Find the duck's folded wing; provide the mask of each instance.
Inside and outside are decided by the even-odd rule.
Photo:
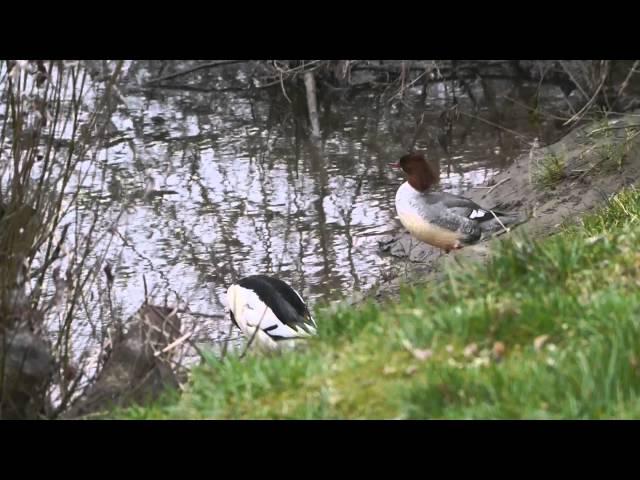
[[[482,207],[469,198],[464,197],[444,192],[438,193],[438,195],[443,206],[453,214],[476,221],[483,221],[494,217],[493,216],[490,210]]]
[[[480,238],[482,232],[477,222],[456,213],[451,209],[450,209],[431,219],[430,223],[434,224],[450,231],[456,232],[462,235],[462,240],[466,242],[473,242]]]
[[[304,329],[315,329],[317,326],[307,306],[299,293],[292,287],[280,280],[270,277],[264,278],[278,291],[283,298],[295,311],[295,313],[288,308],[282,313],[286,317],[290,318],[293,323]]]

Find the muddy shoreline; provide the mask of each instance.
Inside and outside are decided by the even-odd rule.
[[[562,225],[580,221],[581,216],[605,204],[611,196],[626,186],[635,185],[640,178],[640,109],[623,115],[618,115],[579,126],[557,142],[544,147],[532,148],[530,152],[517,157],[507,169],[490,179],[487,185],[471,189],[461,194],[486,207],[521,212],[528,217],[527,221],[510,232],[471,247],[443,255],[436,249],[411,238],[396,219],[399,234],[384,236],[379,242],[379,249],[397,260],[395,272],[365,292],[357,293],[346,303],[353,304],[374,298],[380,301],[397,299],[402,284],[436,281],[447,263],[463,259],[482,261],[488,257],[494,244],[513,235],[525,235],[529,238],[538,239],[558,232]]]

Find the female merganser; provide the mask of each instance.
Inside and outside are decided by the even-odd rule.
[[[264,275],[252,275],[244,278],[229,287],[227,295],[231,318],[234,324],[242,331],[249,341],[254,341],[261,350],[274,350],[287,343],[282,341],[304,338],[316,333],[317,326],[308,308],[297,291],[281,280]]]
[[[421,153],[411,153],[401,157],[400,162],[392,165],[401,168],[407,174],[408,180],[400,186],[395,197],[396,210],[402,224],[412,236],[419,240],[448,252],[454,249],[459,249],[477,242],[485,235],[502,230],[520,221],[518,216],[490,210],[480,206],[468,198],[444,192],[428,192],[428,189],[439,181],[439,176],[432,168]]]

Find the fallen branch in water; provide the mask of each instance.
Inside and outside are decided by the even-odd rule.
[[[531,107],[519,101],[514,99],[507,95],[503,95],[502,98],[531,112],[535,112],[543,116],[551,119],[564,121],[568,120],[568,117],[563,117],[547,112],[541,111],[540,109]]]
[[[527,136],[513,130],[507,128],[478,116],[470,114],[460,111],[460,114],[473,119],[476,119],[482,122],[499,129],[511,134],[515,136],[527,140],[531,138]]]
[[[240,63],[247,62],[247,60],[225,60],[223,61],[211,62],[204,64],[199,65],[194,67],[170,74],[147,81],[144,85],[147,86],[152,84],[186,75],[200,70],[218,67],[219,66],[235,64]]]
[[[199,87],[194,85],[178,84],[163,84],[161,85],[153,85],[137,87],[131,87],[127,89],[127,93],[140,93],[155,89],[171,90],[192,91],[206,93],[210,93],[240,92],[245,90],[245,88],[239,87],[212,88],[206,87]]]

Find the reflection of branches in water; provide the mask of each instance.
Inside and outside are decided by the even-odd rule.
[[[279,275],[287,259],[291,255],[289,251],[289,244],[293,219],[298,217],[295,216],[291,206],[295,204],[292,200],[292,189],[295,197],[296,183],[292,176],[291,162],[287,162],[287,180],[286,203],[286,213],[285,226],[283,236],[282,250],[280,254],[280,258],[275,273]],[[296,204],[296,209],[295,214],[299,214],[299,209]]]
[[[375,158],[377,170],[382,178],[384,178],[384,172],[388,169],[386,159],[390,157],[394,159],[396,155],[390,155],[384,148],[387,144],[382,131],[381,127],[383,123],[383,110],[385,106],[381,98],[378,96],[372,106],[372,115],[367,117],[366,129],[363,135],[363,144],[367,150],[366,152],[365,159]],[[378,140],[380,136],[383,140]]]
[[[324,208],[324,199],[328,196],[327,189],[327,172],[323,157],[317,147],[312,142],[308,141],[305,144],[311,160],[311,170],[315,175],[316,180],[315,187],[316,200],[314,201],[318,225],[324,270],[325,278],[329,276],[332,268],[331,263],[335,263],[335,257],[330,247],[331,243],[329,242],[326,221],[326,214]]]
[[[299,179],[297,175],[297,166],[298,160],[297,157],[293,163],[296,175],[294,177],[294,168],[289,161],[287,167],[287,176],[290,189],[287,196],[288,202],[287,239],[292,217],[291,212],[291,205],[295,206],[295,213],[300,219],[299,214],[305,210],[299,201],[299,197],[304,198],[304,193],[298,191]],[[300,291],[304,290],[306,277],[302,269],[302,263],[305,257],[304,230],[304,225],[302,221],[298,221],[296,230],[298,242],[298,252],[297,261],[293,262],[298,276],[298,283]],[[286,241],[285,248],[288,243]],[[284,259],[284,250],[283,257]]]
[[[174,232],[175,241],[182,246],[179,250],[173,247],[169,250],[174,254],[174,259],[167,259],[167,264],[173,264],[172,268],[157,267],[152,260],[138,250],[122,236],[123,241],[139,257],[145,260],[149,267],[148,271],[155,272],[160,278],[163,283],[154,285],[154,292],[158,290],[173,293],[178,301],[188,306],[193,301],[190,297],[197,292],[193,290],[180,291],[173,287],[175,278],[182,276],[174,274],[174,270],[184,264],[191,264],[199,274],[200,278],[210,277],[213,269],[214,273],[220,273],[215,270],[221,266],[217,261],[215,247],[211,245],[206,245],[192,230],[190,225],[185,220],[178,217],[175,208],[165,208],[161,218],[166,218],[167,225],[165,230]],[[185,340],[189,347],[198,353],[198,348],[192,341],[206,326],[200,322],[183,322],[185,327],[192,329],[188,332],[190,339]],[[224,306],[217,292],[214,288],[214,299],[219,306],[216,310],[222,310]],[[202,262],[202,255],[205,251],[214,262]],[[186,349],[182,349],[178,352],[181,359],[186,353]],[[223,321],[223,315],[208,315],[217,318]],[[207,191],[203,184],[198,180],[201,190]]]
[[[165,249],[165,255],[171,251],[173,258],[166,258],[166,265],[174,265],[168,269],[156,266],[153,260],[143,253],[130,241],[118,232],[125,246],[131,250],[136,256],[144,261],[148,267],[148,272],[152,272],[160,278],[161,283],[155,283],[152,295],[160,289],[166,292],[171,292],[180,302],[190,303],[190,299],[182,293],[173,287],[173,270],[179,267],[181,263],[192,264],[203,276],[201,254],[200,243],[194,236],[186,222],[178,217],[177,211],[174,204],[167,204],[161,200],[156,200],[151,204],[156,217],[164,220],[167,226],[163,230],[173,232],[175,239],[181,248]],[[200,157],[197,149],[192,149],[192,155],[187,155],[190,149],[188,144],[184,144],[182,158],[190,157],[190,171],[198,170]],[[198,181],[201,194],[207,202],[207,189]],[[166,153],[168,158],[172,157],[171,145]],[[174,228],[177,223],[180,228]]]
[[[156,291],[161,288],[166,291],[172,292],[178,299],[182,298],[181,294],[176,290],[172,288],[171,273],[171,269],[167,270],[163,268],[159,268],[154,264],[153,260],[137,249],[133,242],[128,239],[116,229],[113,229],[122,242],[122,246],[129,249],[140,259],[145,262],[148,268],[147,272],[152,272],[158,275],[163,282],[163,284],[155,284],[150,296],[153,296]],[[180,258],[180,252],[176,252],[176,258]]]
[[[229,273],[231,282],[235,282],[243,273],[243,265],[240,263],[240,271],[236,270],[233,254],[231,250],[231,240],[236,237],[235,232],[227,230],[227,225],[237,225],[239,219],[244,213],[244,209],[240,208],[229,208],[224,217],[219,209],[214,208],[214,212],[216,216],[217,224],[219,226],[224,250],[225,254],[226,263],[219,262],[215,264],[219,268],[224,265]],[[223,178],[224,190],[224,194],[225,198],[231,198],[231,194],[234,190],[234,186],[230,184],[228,176],[228,170],[225,168],[220,168],[220,173]],[[215,249],[212,245],[210,248],[213,253]],[[222,279],[225,278],[223,273]]]
[[[248,177],[253,179],[251,186],[257,181],[259,184],[261,209],[259,214],[260,220],[260,225],[258,225],[258,218],[255,214],[247,215],[253,226],[256,235],[262,243],[266,262],[264,266],[265,272],[271,272],[272,266],[271,260],[272,247],[270,223],[273,215],[270,209],[271,203],[269,193],[267,189],[271,181],[267,173],[271,171],[273,167],[273,161],[268,158],[265,159],[264,150],[260,133],[256,135],[249,135],[246,137],[247,145],[247,153],[251,159],[256,159],[255,164],[251,160],[249,168],[255,168],[258,172],[257,178],[250,172]],[[252,187],[247,191],[253,191]],[[248,197],[245,201],[249,203]]]
[[[351,231],[352,225],[351,226],[353,212],[357,204],[357,200],[359,199],[364,179],[364,175],[359,175],[356,184],[355,190],[352,196],[342,198],[348,198],[347,203],[351,206],[347,209],[340,205],[338,208],[342,219],[344,223],[344,233],[347,245],[347,256],[350,268],[351,277],[353,278],[355,290],[360,287],[360,280],[354,263],[353,254],[354,243]],[[344,195],[343,191],[348,190],[340,188],[341,195]]]

